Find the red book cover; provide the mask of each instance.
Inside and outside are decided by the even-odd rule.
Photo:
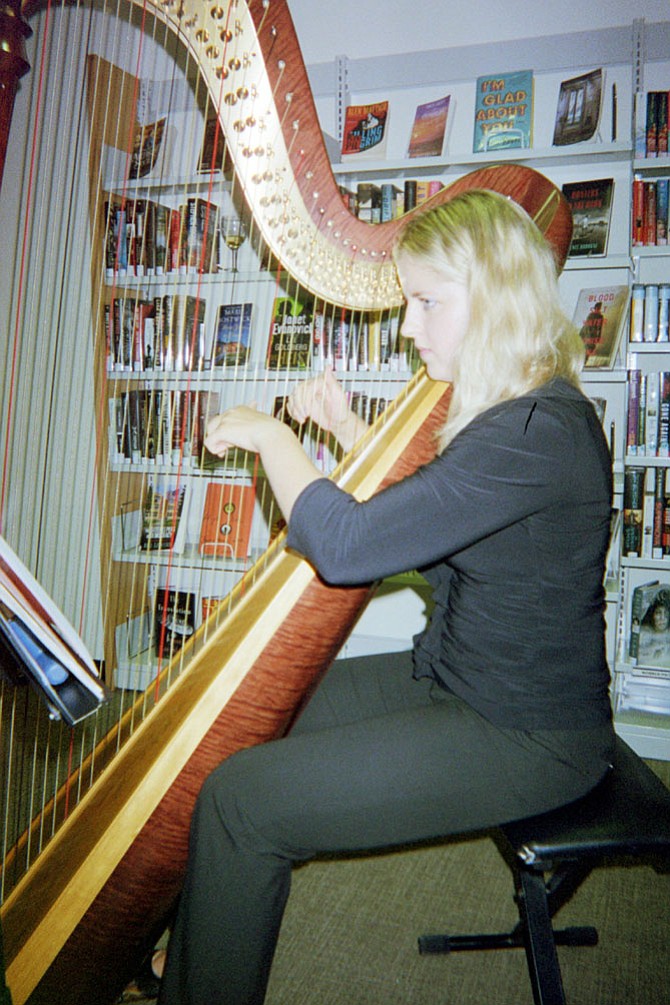
[[[252,485],[229,484],[211,481],[207,487],[200,536],[200,554],[225,557],[244,558],[248,556],[251,527],[254,509],[255,491]]]

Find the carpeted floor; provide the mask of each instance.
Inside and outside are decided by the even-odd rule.
[[[423,957],[417,953],[417,935],[430,932],[466,933],[509,930],[517,920],[510,874],[489,837],[468,841],[344,861],[313,862],[296,871],[265,1005],[533,1005],[523,950],[466,953],[443,957]],[[615,865],[595,871],[557,918],[559,924],[596,924],[601,941],[593,948],[558,948],[569,1005],[670,1005],[670,875],[658,875],[652,868]],[[656,763],[652,765],[670,788],[670,763]]]

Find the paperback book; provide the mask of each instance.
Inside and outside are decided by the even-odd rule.
[[[182,552],[185,544],[186,526],[186,484],[176,476],[167,475],[163,476],[156,475],[148,478],[142,505],[142,526],[140,542],[140,549],[144,551],[155,551],[172,550],[177,553]]]
[[[306,369],[310,366],[312,338],[314,323],[314,302],[308,297],[298,297],[282,296],[274,299],[266,365],[271,369],[289,368]]]
[[[245,303],[223,304],[219,306],[214,338],[213,363],[216,366],[234,365],[243,366],[248,362],[250,342],[251,321],[253,305],[250,301]]]
[[[516,148],[529,148],[532,144],[533,106],[533,73],[530,69],[511,73],[481,76],[477,78],[474,118],[474,132],[473,149],[475,153]]]
[[[604,256],[606,253],[611,219],[614,184],[613,178],[569,182],[562,186],[562,191],[572,209],[573,231],[568,256],[573,257]]]
[[[431,157],[438,157],[443,154],[448,116],[452,96],[448,95],[442,98],[422,104],[417,106],[409,143],[408,152],[408,158]]]
[[[195,631],[196,606],[197,602],[195,593],[170,589],[158,589],[156,595],[154,625],[154,648],[158,659],[170,658],[181,649]]]
[[[614,285],[580,290],[573,318],[573,322],[578,329],[586,350],[585,367],[591,369],[610,369],[614,364],[627,314],[628,296],[628,285]]]
[[[136,124],[133,136],[133,148],[131,152],[129,174],[129,179],[138,179],[146,177],[154,168],[161,150],[166,130],[166,117],[161,117],[154,122],[142,125]]]

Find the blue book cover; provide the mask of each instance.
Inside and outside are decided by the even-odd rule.
[[[235,364],[244,365],[248,362],[252,308],[252,302],[245,303],[224,304],[220,306],[217,320],[214,343],[214,357],[213,362],[215,366]]]
[[[528,70],[502,74],[481,76],[477,80],[475,106],[473,152],[491,152],[507,149],[531,147],[532,141],[533,98],[533,72]]]

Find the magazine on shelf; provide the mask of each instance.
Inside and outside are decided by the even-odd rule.
[[[7,669],[10,680],[18,682],[27,679],[37,690],[48,707],[51,718],[60,719],[72,726],[92,713],[107,699],[108,693],[100,678],[98,669],[80,636],[3,538],[0,536],[0,642],[3,652],[2,668]]]

